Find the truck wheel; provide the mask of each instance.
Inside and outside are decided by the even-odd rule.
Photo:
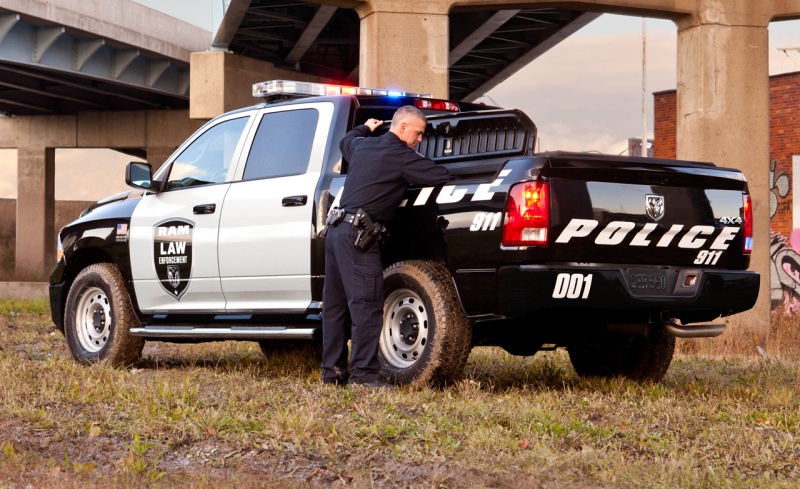
[[[647,338],[610,336],[597,341],[589,341],[567,346],[572,365],[580,377],[606,377],[623,376],[633,380],[660,382],[665,375],[674,354],[675,338],[660,327],[652,327]]]
[[[471,327],[458,298],[452,278],[446,268],[433,262],[417,260],[396,263],[384,271],[385,292],[384,321],[380,337],[379,356],[382,367],[382,373],[390,382],[401,384],[410,383],[444,385],[454,382],[463,376],[464,368],[472,346],[472,336]]]
[[[130,328],[140,325],[132,309],[129,297],[121,274],[113,264],[99,263],[88,266],[78,274],[68,293],[65,311],[65,335],[70,349],[75,359],[82,364],[110,364],[116,366],[128,366],[139,359],[145,342],[143,338],[134,337],[129,334]]]

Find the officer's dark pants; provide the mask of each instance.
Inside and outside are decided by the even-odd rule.
[[[352,321],[351,338],[350,383],[368,382],[378,379],[380,368],[377,353],[383,320],[383,276],[378,243],[367,252],[359,251],[354,244],[358,231],[349,224],[341,223],[329,230],[326,237],[325,274],[323,297],[323,342],[322,379],[330,381],[347,377],[347,317],[348,307]]]

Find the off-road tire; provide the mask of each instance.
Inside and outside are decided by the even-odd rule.
[[[608,377],[623,376],[632,380],[658,382],[662,380],[670,365],[674,353],[675,338],[660,327],[652,326],[647,338],[620,336],[608,336],[599,340],[587,341],[569,345],[567,349],[574,369],[582,377]]]
[[[108,364],[116,366],[129,366],[139,359],[145,342],[143,338],[131,336],[130,329],[140,325],[133,311],[130,299],[120,272],[112,263],[99,263],[88,266],[78,274],[68,293],[65,309],[65,336],[71,352],[76,360],[84,365],[99,364]]]
[[[384,321],[380,337],[379,355],[383,377],[394,384],[427,384],[441,386],[451,384],[463,377],[465,365],[472,347],[472,329],[460,303],[451,275],[445,267],[434,262],[418,260],[410,260],[393,264],[384,271]],[[418,329],[412,332],[415,323]]]

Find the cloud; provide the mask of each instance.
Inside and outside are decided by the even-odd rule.
[[[642,51],[641,20],[636,29],[618,33],[607,33],[608,29],[593,29],[599,33],[592,35],[576,35],[569,38],[492,90],[489,95],[502,106],[519,108],[528,114],[538,126],[543,150],[597,151],[616,154],[626,149],[628,137],[642,137]],[[677,33],[671,22],[648,21],[647,44],[647,77],[648,137],[652,137],[653,103],[652,92],[676,87]],[[604,16],[594,22],[618,22],[617,16]]]
[[[642,44],[640,19],[613,15],[604,15],[558,45],[490,91],[488,95],[501,106],[518,108],[527,113],[538,126],[543,150],[599,151],[615,154],[626,149],[628,137],[642,137]],[[671,21],[647,19],[647,74],[648,138],[653,135],[653,93],[677,88],[677,29]],[[800,71],[800,50],[781,52],[778,47],[800,47],[798,36],[800,20],[770,23],[769,52],[770,74]]]

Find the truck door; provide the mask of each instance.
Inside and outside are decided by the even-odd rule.
[[[219,266],[223,292],[226,298],[228,311],[288,311],[305,310],[311,301],[311,258],[312,216],[314,209],[314,192],[321,173],[333,112],[333,103],[310,103],[306,104],[263,109],[259,112],[245,146],[246,150],[224,202],[219,229]]]
[[[220,283],[217,259],[217,239],[220,214],[224,200],[240,154],[251,117],[256,112],[235,114],[214,122],[200,130],[165,165],[164,185],[159,193],[145,195],[137,206],[131,218],[130,243],[131,270],[140,311],[147,313],[165,312],[224,311],[225,302]]]

